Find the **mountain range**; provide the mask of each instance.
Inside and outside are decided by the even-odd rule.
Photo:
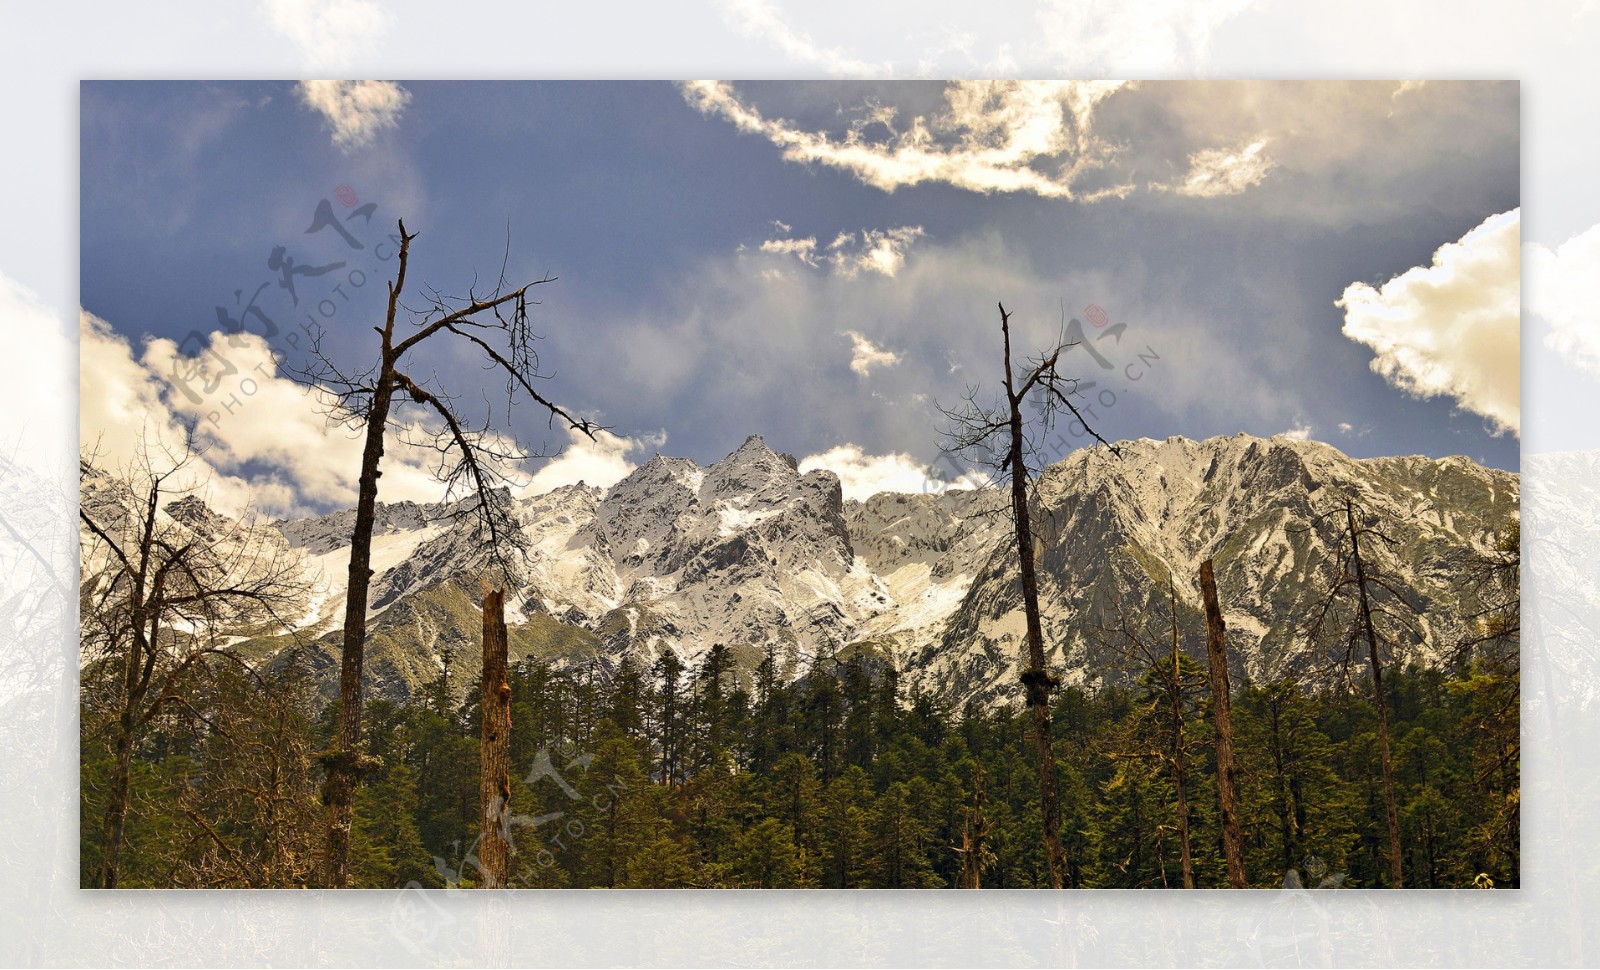
[[[1014,701],[1024,632],[1017,554],[1004,490],[940,488],[847,501],[833,472],[799,472],[797,461],[754,437],[711,466],[658,455],[609,488],[578,484],[511,500],[528,549],[515,561],[508,604],[512,659],[536,654],[559,664],[609,666],[627,652],[646,662],[668,649],[692,665],[715,643],[726,644],[746,671],[770,650],[787,676],[800,676],[820,658],[862,649],[895,666],[904,681],[958,703]],[[1204,624],[1196,581],[1200,561],[1214,558],[1233,665],[1241,676],[1262,678],[1303,671],[1325,659],[1329,645],[1307,637],[1306,621],[1326,595],[1347,497],[1384,533],[1366,553],[1417,610],[1396,648],[1404,659],[1436,663],[1465,631],[1471,604],[1458,568],[1463,556],[1485,553],[1519,515],[1519,476],[1458,457],[1350,458],[1326,443],[1236,435],[1203,441],[1142,439],[1077,451],[1044,470],[1032,485],[1035,546],[1048,660],[1067,683],[1091,684],[1134,676],[1128,638],[1168,643],[1175,619],[1186,650],[1203,654]],[[492,566],[477,529],[448,505],[380,504],[375,529],[366,676],[373,694],[403,698],[446,674],[452,692],[466,691],[478,663],[479,591]],[[254,530],[300,554],[308,595],[293,635],[241,640],[240,651],[261,658],[299,643],[330,697],[336,682],[353,511],[342,511]],[[166,508],[175,520],[202,523],[219,514],[188,497]],[[85,472],[85,502],[105,500]]]

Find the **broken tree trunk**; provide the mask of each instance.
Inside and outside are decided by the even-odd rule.
[[[1207,645],[1213,706],[1217,763],[1217,781],[1225,857],[1230,887],[1243,888],[1246,884],[1236,797],[1232,734],[1231,702],[1225,638],[1225,626],[1218,600],[1212,559],[1201,562],[1199,578],[1207,622]]]
[[[1025,441],[1021,409],[1023,393],[1015,390],[1012,372],[1008,313],[1001,306],[1002,328],[1004,335],[1010,445],[1006,458],[1010,475],[1012,507],[1025,612],[1028,664],[1021,677],[1032,718],[1032,733],[1038,752],[1043,842],[1048,880],[1053,889],[1063,889],[1065,862],[1060,833],[1059,785],[1053,751],[1053,736],[1050,723],[1050,695],[1057,682],[1046,666],[1035,562],[1035,546],[1031,528],[1027,491],[1028,476],[1024,454]]]
[[[481,741],[481,835],[478,852],[482,888],[504,888],[508,885],[509,827],[509,751],[511,720],[507,629],[504,617],[504,591],[485,587],[483,608],[483,651],[481,693],[482,726]]]

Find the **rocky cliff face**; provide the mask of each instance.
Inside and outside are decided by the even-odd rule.
[[[1052,663],[1070,681],[1091,681],[1123,668],[1124,626],[1157,641],[1170,634],[1169,581],[1178,601],[1179,622],[1198,651],[1203,629],[1197,586],[1199,562],[1214,558],[1233,662],[1240,671],[1258,678],[1299,671],[1325,661],[1334,645],[1329,639],[1313,642],[1305,629],[1329,587],[1347,495],[1388,537],[1363,549],[1372,566],[1404,590],[1418,614],[1397,626],[1403,659],[1435,662],[1462,632],[1468,608],[1455,561],[1464,553],[1489,550],[1493,535],[1519,516],[1519,477],[1454,457],[1437,460],[1407,456],[1356,461],[1318,442],[1238,436],[1195,442],[1182,439],[1125,441],[1119,458],[1103,448],[1081,451],[1049,469],[1038,483],[1035,521],[1045,635]],[[996,547],[937,639],[905,659],[914,677],[952,684],[955,694],[1001,696],[1014,679],[1023,633],[1018,570],[1011,550]]]
[[[893,660],[908,680],[956,699],[1006,700],[1013,695],[1024,630],[1015,549],[1004,495],[989,491],[877,495],[865,502],[843,502],[837,478],[826,470],[799,474],[795,461],[755,437],[710,467],[658,455],[606,491],[578,484],[515,502],[528,544],[511,602],[512,652],[603,663],[629,650],[648,657],[670,648],[692,664],[715,643],[728,644],[745,663],[770,650],[794,673],[819,652],[864,644]],[[1322,443],[1240,435],[1201,442],[1142,440],[1077,452],[1051,468],[1037,482],[1034,516],[1046,637],[1052,663],[1069,682],[1130,676],[1118,643],[1125,629],[1160,638],[1170,634],[1169,582],[1177,597],[1179,621],[1197,646],[1203,629],[1195,584],[1200,560],[1214,558],[1236,666],[1253,676],[1269,676],[1316,663],[1325,647],[1305,637],[1305,619],[1322,597],[1342,518],[1328,515],[1350,495],[1391,537],[1370,550],[1375,564],[1411,593],[1422,614],[1400,648],[1422,662],[1437,658],[1459,632],[1466,608],[1450,563],[1465,551],[1483,548],[1519,514],[1519,477],[1462,459],[1384,458],[1356,461]],[[488,555],[471,523],[449,520],[445,506],[384,505],[375,539],[372,629],[384,648],[368,652],[374,689],[405,694],[436,675],[448,657],[468,679],[477,655],[474,598]],[[301,628],[333,671],[352,513],[276,524],[290,545],[305,551],[308,578],[316,590]],[[177,514],[199,523],[207,514],[186,505]]]

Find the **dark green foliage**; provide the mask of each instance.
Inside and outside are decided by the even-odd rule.
[[[951,705],[900,686],[888,661],[864,650],[822,656],[804,670],[784,672],[772,653],[743,668],[730,651],[713,649],[692,669],[672,655],[564,668],[532,656],[513,666],[511,884],[524,887],[955,887],[962,876],[962,831],[981,772],[985,834],[980,878],[983,888],[1048,886],[1039,847],[1039,788],[1026,708]],[[136,752],[126,885],[299,885],[313,880],[318,821],[316,752],[326,749],[335,718],[316,709],[308,682],[288,668],[268,693],[242,675],[220,672],[195,685],[195,706],[211,723],[173,708]],[[1287,875],[1305,885],[1382,886],[1386,880],[1386,835],[1373,707],[1366,694],[1280,682],[1239,684],[1234,700],[1241,815],[1249,880],[1253,886],[1282,886]],[[1513,653],[1477,651],[1450,670],[1395,668],[1387,680],[1409,886],[1517,886],[1519,878],[1517,673]],[[1069,887],[1181,887],[1171,730],[1156,678],[1125,686],[1065,687],[1052,700]],[[408,705],[378,700],[366,706],[366,732],[376,764],[357,795],[352,880],[360,886],[473,885],[478,818],[478,716],[475,687],[455,709],[427,689]],[[1212,759],[1199,743],[1186,763],[1193,866],[1200,887],[1225,886]],[[83,745],[84,813],[96,820],[110,756],[102,738],[90,735]],[[259,789],[275,769],[283,798],[275,815],[236,793]],[[1202,726],[1205,698],[1184,690],[1184,717]],[[84,826],[84,871],[96,865],[98,825]]]

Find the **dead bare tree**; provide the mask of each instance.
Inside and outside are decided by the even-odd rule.
[[[961,858],[961,867],[957,887],[965,889],[981,889],[982,874],[996,859],[990,844],[991,824],[986,813],[987,797],[984,788],[985,777],[982,765],[977,765],[974,770],[973,781],[973,792],[970,803],[963,809],[963,819],[961,832],[961,844],[956,850]]]
[[[206,715],[191,708],[186,680],[212,662],[231,662],[249,670],[228,646],[237,636],[284,632],[306,596],[298,560],[285,544],[245,523],[209,513],[184,479],[192,470],[194,451],[187,440],[176,454],[153,454],[160,446],[141,441],[139,463],[112,476],[95,467],[92,453],[80,459],[80,472],[91,484],[79,511],[83,547],[80,591],[81,641],[86,660],[84,684],[100,684],[108,674],[112,684],[107,697],[86,696],[86,715],[106,719],[96,730],[108,732],[114,757],[105,817],[105,848],[97,883],[104,889],[120,885],[133,754],[150,723],[174,707],[203,719]]]
[[[1050,723],[1050,695],[1060,680],[1047,670],[1036,572],[1034,538],[1030,516],[1030,463],[1038,454],[1021,409],[1032,393],[1041,413],[1036,425],[1046,432],[1059,408],[1071,413],[1100,442],[1117,451],[1087,424],[1071,399],[1078,380],[1060,375],[1057,368],[1061,354],[1073,345],[1058,340],[1052,350],[1027,360],[1022,374],[1014,370],[1008,312],[1001,303],[999,308],[1003,341],[1003,401],[980,404],[978,387],[968,387],[965,405],[953,409],[939,408],[951,424],[946,432],[946,453],[976,458],[989,469],[997,483],[1009,481],[1012,519],[1016,538],[1026,621],[1027,666],[1020,677],[1032,715],[1034,739],[1038,749],[1044,848],[1051,887],[1062,888],[1065,860],[1062,848],[1059,788]]]
[[[1403,855],[1388,723],[1387,701],[1383,686],[1384,651],[1375,616],[1389,625],[1404,625],[1403,611],[1414,616],[1417,612],[1407,591],[1363,550],[1363,543],[1393,547],[1397,543],[1360,512],[1352,496],[1346,495],[1341,505],[1327,513],[1343,520],[1337,535],[1337,549],[1330,565],[1333,573],[1327,593],[1307,628],[1311,639],[1318,642],[1331,630],[1340,630],[1342,650],[1333,663],[1347,685],[1351,683],[1350,672],[1360,644],[1365,646],[1370,670],[1379,745],[1388,835],[1391,889],[1403,887]]]
[[[511,727],[511,690],[509,685],[507,628],[504,616],[505,590],[489,588],[485,583],[483,606],[481,702],[480,833],[478,852],[483,888],[505,888],[508,884],[510,813],[509,751]]]
[[[430,442],[440,455],[438,473],[450,494],[459,489],[467,493],[451,514],[473,518],[481,530],[489,557],[510,580],[509,552],[521,545],[502,468],[532,456],[507,439],[490,431],[491,412],[480,427],[469,426],[435,377],[419,381],[409,371],[408,356],[426,341],[445,334],[472,347],[483,359],[485,368],[504,378],[507,413],[523,394],[547,414],[551,427],[557,422],[592,438],[601,427],[569,413],[536,390],[533,382],[542,377],[529,318],[530,290],[554,279],[548,276],[509,290],[503,261],[500,275],[489,293],[479,295],[475,284],[464,297],[451,297],[434,288],[424,288],[425,307],[414,309],[400,303],[406,285],[410,243],[417,237],[400,222],[397,276],[388,285],[387,307],[376,364],[359,374],[346,375],[316,346],[313,368],[296,375],[332,394],[332,416],[365,433],[350,557],[341,662],[338,735],[334,747],[324,754],[328,815],[327,886],[341,888],[348,884],[350,830],[355,789],[370,764],[362,749],[362,674],[371,569],[371,546],[382,457],[399,395],[440,422]],[[396,332],[401,310],[416,319],[414,333]]]

